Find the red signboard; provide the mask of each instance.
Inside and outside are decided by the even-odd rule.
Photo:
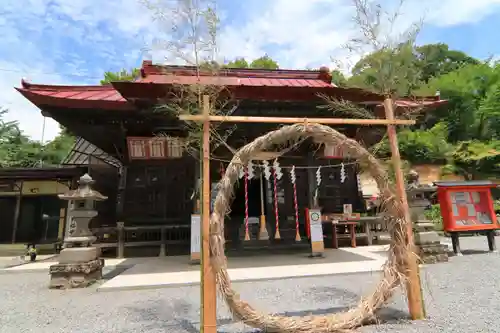
[[[181,139],[168,137],[128,137],[127,139],[129,155],[130,159],[156,159],[175,158],[182,157],[183,148]]]
[[[493,202],[490,189],[495,185],[475,185],[472,181],[468,186],[466,182],[461,182],[461,185],[447,186],[444,182],[441,186],[438,182],[438,197],[441,209],[441,213],[443,218],[443,226],[445,231],[474,231],[483,230],[500,229],[493,207]]]

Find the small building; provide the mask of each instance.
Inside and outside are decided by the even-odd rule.
[[[188,135],[187,126],[171,111],[161,111],[157,107],[173,102],[180,88],[197,83],[219,87],[221,98],[226,98],[226,114],[248,116],[330,117],[333,112],[318,107],[326,103],[319,94],[359,103],[379,117],[383,117],[383,96],[358,89],[338,87],[331,83],[330,71],[324,67],[318,71],[298,70],[222,69],[215,77],[212,73],[202,71],[197,79],[196,68],[187,66],[160,66],[144,60],[139,78],[132,82],[113,82],[109,85],[93,86],[63,86],[32,84],[24,81],[18,91],[40,109],[44,115],[52,118],[80,137],[70,163],[88,165],[90,174],[96,181],[97,189],[110,198],[100,206],[99,221],[92,222],[94,228],[115,227],[118,221],[133,229],[127,237],[139,241],[158,240],[160,236],[151,231],[154,226],[169,226],[166,242],[180,251],[169,252],[181,253],[189,251],[191,214],[195,211],[199,166],[197,156],[185,149],[183,143]],[[366,208],[358,183],[358,166],[333,147],[322,147],[313,142],[305,141],[296,149],[279,158],[280,164],[285,170],[295,164],[301,229],[304,235],[305,208],[310,207],[314,196],[315,167],[322,167],[322,182],[319,191],[319,201],[324,213],[341,213],[345,204],[351,204],[353,212],[364,212]],[[212,143],[211,179],[216,184],[232,155],[228,147],[238,148],[270,130],[277,128],[280,124],[221,124],[216,129],[225,143]],[[260,167],[248,185],[248,208],[250,217],[260,217],[263,206],[271,236],[274,226],[273,187],[267,181],[261,191]],[[285,171],[277,187],[281,239],[293,243],[295,238],[295,207],[289,173]],[[239,232],[245,212],[244,186],[237,186],[234,200],[226,226],[228,246],[242,238]],[[381,140],[381,132],[371,128],[346,125],[335,128],[369,146]],[[435,107],[443,102],[437,96],[418,103],[412,100],[398,100],[397,107]],[[99,163],[85,156],[102,156]],[[341,182],[341,164],[346,178]]]
[[[85,172],[85,168],[75,167],[62,167],[58,168],[0,169],[0,244],[11,243],[54,243],[63,239],[65,230],[67,203],[62,202],[57,195],[68,191],[76,180]]]

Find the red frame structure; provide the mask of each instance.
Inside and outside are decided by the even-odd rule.
[[[463,182],[438,182],[434,184],[437,186],[438,200],[440,205],[444,231],[451,232],[485,231],[490,230],[500,229],[494,209],[491,193],[491,188],[495,188],[497,185],[490,181],[465,181]]]

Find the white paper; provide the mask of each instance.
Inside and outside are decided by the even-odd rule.
[[[476,211],[474,204],[468,204],[466,205],[467,209],[467,212],[469,217],[476,217],[477,214]]]
[[[480,203],[480,196],[479,192],[471,192],[472,199],[473,203]]]
[[[192,215],[191,218],[191,253],[200,253],[200,240],[201,242],[200,236],[201,216],[199,215]]]

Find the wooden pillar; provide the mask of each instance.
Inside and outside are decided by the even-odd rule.
[[[217,308],[215,275],[211,265],[209,245],[210,230],[210,122],[209,115],[210,109],[209,100],[209,96],[203,95],[203,116],[205,117],[203,123],[203,164],[202,187],[202,197],[203,201],[202,210],[202,245],[201,268],[201,333],[217,333],[216,320],[216,306]]]
[[[411,216],[408,205],[407,196],[405,188],[405,183],[402,169],[397,137],[396,128],[394,124],[389,124],[387,127],[388,138],[392,155],[392,161],[396,182],[396,192],[398,199],[402,202],[404,217],[408,224],[406,229],[407,237],[407,241],[412,251],[409,254],[407,260],[407,276],[408,280],[407,287],[407,294],[409,310],[412,320],[423,319],[425,316],[424,306],[423,302],[419,269],[415,255],[415,249],[413,233],[413,224],[411,220]],[[394,120],[393,102],[391,98],[385,98],[384,103],[385,115],[387,120]]]
[[[117,258],[124,258],[124,253],[125,245],[124,247],[125,237],[124,222],[117,222],[117,243],[118,241],[117,248]]]
[[[122,221],[123,217],[124,206],[126,186],[127,182],[127,170],[128,172],[127,166],[121,166],[120,169],[119,175],[117,192],[116,207],[116,217],[117,221]]]
[[[18,226],[20,214],[22,199],[22,194],[24,183],[24,181],[21,181],[21,185],[18,185],[19,192],[16,198],[16,203],[14,217],[13,221],[12,238],[13,245],[16,241],[16,237]]]

